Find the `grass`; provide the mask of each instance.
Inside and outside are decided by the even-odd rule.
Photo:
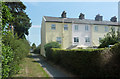
[[[20,63],[21,68],[18,74],[17,74],[12,77],[49,77],[49,76],[43,69],[38,62],[34,62],[35,60],[34,59],[30,57],[30,55],[23,60],[25,61],[22,61],[21,65]]]

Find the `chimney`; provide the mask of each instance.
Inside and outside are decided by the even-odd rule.
[[[84,15],[85,17],[85,15],[81,13],[80,12],[79,19],[83,20],[81,19],[85,19]]]
[[[115,16],[113,17],[111,17],[110,21],[113,22],[117,22],[117,17]]]
[[[64,10],[63,13],[61,15],[62,18],[66,18],[66,12]]]
[[[99,16],[101,15],[100,14],[96,15],[95,20],[96,21],[102,21],[103,20],[103,16]]]

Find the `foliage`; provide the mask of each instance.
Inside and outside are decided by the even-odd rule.
[[[24,57],[28,55],[30,48],[30,46],[27,40],[23,39],[18,39],[18,36],[17,35],[13,36],[12,33],[5,33],[7,34],[3,35],[3,39],[2,37],[3,41],[3,43],[5,46],[9,46],[13,52],[11,55],[13,56],[13,59],[10,65],[9,64],[10,67],[9,68],[10,72],[9,70],[8,75],[9,77],[17,73],[18,73],[19,69],[20,69],[19,64],[21,63],[22,59],[26,58]],[[4,69],[4,67],[6,65],[2,65]],[[10,51],[7,49],[6,49],[6,50]],[[4,59],[7,60],[7,59],[8,58]],[[8,63],[10,63],[9,61]],[[4,55],[4,52],[3,53]]]
[[[111,32],[107,33],[107,35],[105,35],[105,37],[101,40],[100,41],[101,45],[100,43],[99,49],[100,48],[108,47],[108,45],[114,45],[114,44],[119,42],[120,41],[119,38],[119,31],[117,31],[117,35],[113,28],[111,28]]]
[[[17,2],[5,2],[5,6],[6,4],[9,8],[11,13],[14,18],[12,21],[12,23],[11,23],[14,27],[14,32],[18,34],[19,38],[25,38],[25,34],[28,35],[29,34],[28,31],[31,26],[30,18],[28,16],[25,11],[26,7],[20,0],[15,1]]]
[[[44,46],[46,53],[46,55],[47,59],[51,58],[51,51],[50,53],[51,48],[60,48],[61,47],[58,42],[51,42],[44,45]]]
[[[53,62],[58,65],[59,65],[68,71],[78,76],[83,78],[85,77],[90,78],[88,77],[103,78],[119,78],[120,70],[120,43],[118,43],[113,46],[114,47],[108,48],[91,49],[75,49],[69,50],[71,49],[65,49],[53,48],[48,52],[52,52],[50,53],[50,57],[49,60]]]
[[[81,77],[81,76],[84,77],[90,77],[99,76],[96,74],[99,74],[100,70],[100,64],[101,52],[105,49],[78,49],[74,50],[76,49],[72,50],[67,49],[63,50],[65,49],[60,49],[52,48],[51,52],[50,50],[51,54],[51,58],[48,59],[56,64],[58,64],[70,72],[71,72]]]
[[[5,5],[3,5],[5,4],[0,2],[2,5],[2,31],[4,31],[6,27],[5,26],[9,24],[12,20],[13,18],[11,12],[10,14],[10,9]]]
[[[11,70],[11,66],[10,65],[12,64],[13,58],[13,52],[9,46],[5,46],[3,43],[2,48],[2,77],[3,79],[10,76],[9,75],[9,74]]]
[[[40,44],[39,46],[38,46],[34,49],[33,53],[38,54],[40,54],[41,46]]]
[[[10,77],[14,74],[18,72],[19,68],[20,68],[19,65],[22,60],[29,52],[30,46],[27,40],[23,39],[19,39],[19,38],[16,33],[15,37],[11,32],[10,33],[7,29],[9,24],[12,24],[14,19],[16,18],[14,16],[13,18],[13,13],[9,11],[11,11],[11,10],[9,6],[4,5],[3,1],[2,4],[2,28],[1,27],[0,29],[2,29],[2,33],[3,36],[0,36],[0,38],[2,37],[2,44],[3,42],[2,47],[2,79],[5,79],[6,77]],[[1,1],[0,3],[1,5]],[[17,16],[16,14],[15,16]]]
[[[31,47],[33,51],[36,47],[35,43],[34,42]]]

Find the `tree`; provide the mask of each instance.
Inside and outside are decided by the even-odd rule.
[[[108,47],[108,45],[114,45],[116,43],[120,42],[120,32],[118,28],[117,34],[113,28],[111,28],[111,32],[107,33],[103,39],[101,40],[100,41],[101,45],[100,43],[99,49],[100,48]]]
[[[31,48],[34,50],[36,47],[35,43],[33,43]]]
[[[18,34],[19,38],[25,38],[25,34],[28,35],[29,34],[28,31],[31,26],[30,18],[28,16],[25,11],[26,7],[20,0],[16,0],[19,2],[6,2],[5,5],[7,5],[9,7],[10,11],[12,14],[12,15],[14,18],[11,22],[11,23],[14,27],[14,32]]]

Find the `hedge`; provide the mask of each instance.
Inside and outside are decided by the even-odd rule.
[[[66,49],[53,48],[48,52],[50,52],[50,56],[52,56],[48,59],[51,61],[58,65],[59,65],[64,68],[68,71],[78,76],[83,78],[86,77],[98,77],[96,78],[100,77],[104,78],[105,77],[120,77],[120,63],[119,65],[120,59],[120,43],[117,44],[111,48],[107,48],[93,49],[72,49],[74,50]]]
[[[89,76],[90,77],[94,76],[100,72],[100,66],[101,62],[100,64],[101,52],[105,49],[86,49],[88,50],[84,49],[70,50],[67,49],[63,50],[65,49],[60,49],[52,48],[51,51],[51,56],[50,61],[52,61],[56,64],[58,64],[63,67],[67,70],[75,74],[80,76],[87,77]]]

